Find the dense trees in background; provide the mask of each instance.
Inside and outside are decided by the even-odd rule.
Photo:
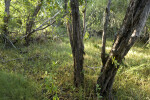
[[[55,28],[56,25],[53,25],[54,28],[49,28],[52,24],[58,20],[59,19],[55,17],[59,17],[61,20],[62,14],[60,15],[56,12],[60,12],[61,9],[63,8],[62,3],[63,3],[62,1],[50,0],[51,1],[47,0],[22,0],[18,1],[14,0],[5,0],[0,1],[0,12],[1,16],[0,19],[1,23],[0,25],[2,30],[0,30],[1,32],[2,33],[2,31],[6,31],[10,33],[7,37],[9,40],[10,41],[15,44],[16,43],[29,44],[29,42],[32,42],[34,36],[37,36],[44,32],[44,33],[47,31],[52,32]],[[36,35],[32,34],[36,32]],[[7,24],[8,22],[9,20],[9,24]],[[64,13],[62,10],[61,12]],[[1,36],[2,38],[2,34],[1,33]],[[5,43],[4,44],[5,46]]]
[[[99,92],[101,96],[105,97],[111,100],[112,99],[112,88],[115,76],[123,59],[127,54],[136,41],[141,37],[145,36],[144,41],[149,44],[150,40],[150,18],[148,18],[150,10],[150,0],[100,0],[102,1],[96,0],[37,0],[2,0],[0,3],[0,21],[3,23],[0,23],[0,34],[1,38],[0,42],[5,46],[11,47],[12,46],[16,48],[18,43],[24,45],[24,44],[28,45],[35,40],[41,39],[45,35],[44,40],[49,39],[53,39],[53,37],[63,36],[67,36],[66,27],[67,29],[71,46],[74,64],[74,83],[75,87],[84,86],[84,72],[83,68],[84,56],[84,45],[83,41],[90,38],[91,36],[95,36],[99,38],[102,37],[102,45],[101,52],[102,68],[100,74],[98,78],[97,83],[100,88]],[[111,50],[109,54],[106,53],[106,37],[113,38],[114,42]]]
[[[67,6],[67,14],[70,16],[69,14],[71,10],[70,6],[69,5],[70,0],[66,3],[63,3],[67,1],[67,0],[62,1],[58,0],[43,0],[41,3],[41,0],[37,1],[38,0],[27,0],[23,1],[23,0],[19,1],[11,0],[10,5],[11,6],[6,9],[10,8],[9,20],[9,24],[7,26],[5,21],[4,23],[4,17],[7,17],[7,14],[3,12],[5,12],[5,0],[2,0],[0,3],[1,7],[0,16],[1,25],[0,23],[1,28],[6,31],[6,28],[4,28],[5,24],[10,34],[7,36],[12,42],[13,43],[24,43],[28,44],[27,41],[29,40],[32,42],[34,36],[38,36],[42,33],[52,33],[49,36],[55,33],[59,33],[56,35],[64,35],[66,31],[64,24],[66,20],[68,20],[67,16],[62,18],[63,14],[64,16],[65,10],[61,8],[63,8]],[[97,0],[79,0],[79,12],[80,14],[82,34],[90,37],[93,36],[102,35],[105,16],[104,12],[107,4],[107,0],[103,0],[100,2]],[[129,2],[129,0],[124,1],[116,0],[118,1],[112,0],[112,6],[109,8],[111,9],[110,13],[110,17],[109,21],[110,23],[108,26],[108,36],[114,38],[114,36],[117,32],[121,25],[122,20],[125,15],[126,9]],[[148,32],[147,33],[149,32],[149,20],[146,24]],[[51,19],[59,10],[62,13],[56,14],[58,15]],[[32,15],[36,12],[38,12],[36,16]],[[6,0],[8,4],[9,7],[9,0]],[[35,23],[32,25],[31,24],[27,25],[32,22]],[[28,34],[29,29],[31,32],[30,33],[32,34]],[[55,25],[53,22],[55,19]],[[56,26],[62,26],[60,27],[55,28],[57,27]],[[61,28],[64,31],[60,31]],[[147,42],[147,37],[145,41]],[[71,20],[70,17],[69,20]],[[32,26],[32,28],[30,26],[30,25]],[[27,38],[30,37],[30,39]]]

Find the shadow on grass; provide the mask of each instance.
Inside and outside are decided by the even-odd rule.
[[[12,74],[0,71],[0,100],[38,100],[37,96],[36,98],[36,94],[37,94],[35,90],[36,90],[35,86],[33,85],[34,84],[28,81],[24,78],[22,77],[24,76]]]

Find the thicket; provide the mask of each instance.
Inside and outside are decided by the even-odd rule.
[[[94,87],[102,65],[100,57],[101,37],[103,30],[105,16],[104,15],[107,4],[107,0],[87,0],[87,6],[85,0],[80,0],[80,13],[81,29],[83,30],[83,12],[86,8],[86,15],[85,20],[86,26],[86,30],[84,38],[85,48],[85,62],[84,60],[85,85],[84,89],[76,89],[73,85],[73,63],[71,49],[69,42],[68,32],[66,28],[67,22],[71,22],[69,15],[70,15],[71,9],[68,0],[67,6],[67,10],[65,10],[65,4],[64,0],[11,0],[10,5],[10,13],[9,17],[5,11],[5,0],[1,0],[0,3],[0,71],[0,99],[9,100],[43,100],[52,99],[56,100],[61,99],[71,99],[69,100],[77,99],[81,100],[88,99],[94,99],[101,98],[100,96],[96,97]],[[150,89],[149,91],[150,83],[150,59],[149,52],[150,44],[149,46],[150,38],[150,16],[147,21],[141,36],[138,42],[131,50],[123,62],[117,74],[113,89],[114,97],[119,100],[121,99],[126,100],[126,99],[149,100],[150,98]],[[110,17],[107,36],[109,37],[107,43],[106,52],[108,53],[111,48],[112,42],[120,27],[124,18],[128,4],[129,4],[130,0],[112,0],[110,11]],[[34,23],[31,29],[31,34],[29,38],[30,45],[26,46],[27,27],[34,18]],[[32,16],[40,3],[41,3],[41,7],[39,11],[36,16]],[[4,22],[4,17],[8,17],[8,23]],[[4,31],[4,30],[5,26],[8,31],[7,36]],[[99,89],[99,86],[96,87]]]

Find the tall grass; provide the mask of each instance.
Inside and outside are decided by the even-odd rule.
[[[39,100],[56,99],[63,99],[68,100],[79,99],[95,100],[96,98],[94,94],[94,87],[96,83],[98,77],[100,73],[101,65],[100,53],[101,51],[101,42],[100,38],[94,38],[94,37],[84,41],[85,47],[84,63],[85,85],[85,89],[76,89],[73,84],[73,62],[71,48],[69,43],[69,39],[65,38],[61,41],[55,40],[57,41],[48,41],[42,44],[32,44],[28,47],[20,48],[28,53],[20,53],[13,49],[0,49],[0,59],[1,57],[0,70],[4,72],[0,72],[1,78],[1,82],[6,83],[10,83],[10,81],[1,77],[7,77],[13,81],[13,84],[9,85],[4,84],[0,84],[0,87],[3,87],[3,85],[7,85],[3,89],[5,95],[0,95],[0,98],[7,97],[8,93],[11,100],[16,100],[17,97],[21,92],[18,91],[23,91],[25,97],[29,97],[23,100],[30,100],[30,97],[34,99],[34,94],[38,94],[37,97]],[[150,88],[149,90],[150,84],[150,50],[142,47],[141,43],[140,45],[135,45],[130,51],[126,57],[117,74],[114,85],[113,90],[114,97],[119,100],[150,100]],[[106,49],[107,53],[109,53],[112,43],[111,39],[107,41],[107,45]],[[15,89],[14,94],[9,93],[10,89]],[[40,88],[34,88],[33,83],[34,83]],[[30,94],[30,89],[33,89],[32,93],[33,95]],[[15,83],[18,83],[17,88]],[[13,74],[7,74],[11,72]],[[12,75],[15,73],[15,76]]]

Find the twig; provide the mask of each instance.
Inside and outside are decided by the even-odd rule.
[[[150,38],[143,46],[142,48],[143,48],[150,42]]]

